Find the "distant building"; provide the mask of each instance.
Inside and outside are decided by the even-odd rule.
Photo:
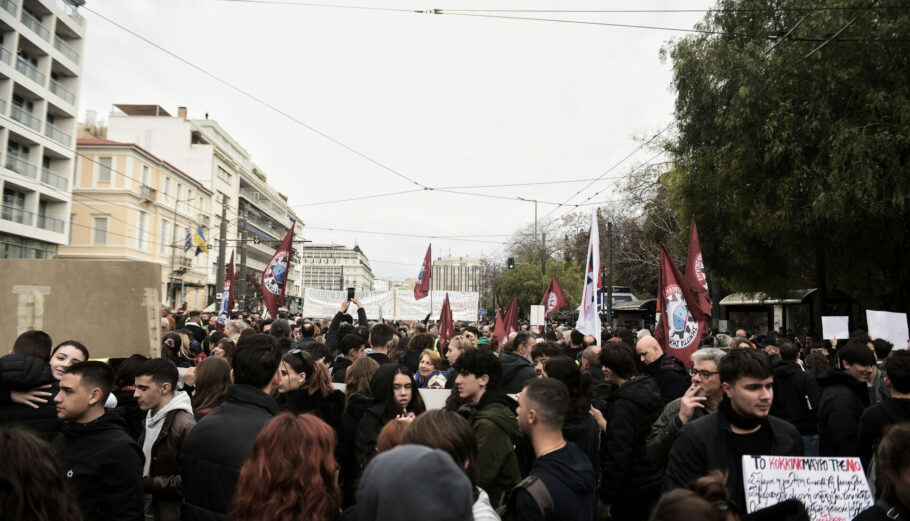
[[[448,257],[440,257],[433,261],[431,284],[431,289],[439,291],[481,292],[482,282],[482,265],[480,259],[450,256]]]
[[[0,258],[52,258],[68,239],[71,196],[71,179],[74,168],[77,103],[81,73],[83,42],[86,22],[72,3],[65,0],[31,0],[23,1],[0,0],[0,166],[0,183],[3,195],[0,217]]]
[[[372,291],[374,279],[368,259],[364,253],[356,246],[352,249],[341,245],[327,244],[329,245],[308,244],[298,249],[299,261],[297,272],[301,282],[301,297],[306,288],[329,290],[344,290],[349,287],[353,287],[358,291]]]

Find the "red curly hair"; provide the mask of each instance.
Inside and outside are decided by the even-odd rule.
[[[235,510],[232,514],[235,521],[266,521],[330,520],[336,518],[340,509],[342,497],[335,475],[337,466],[334,457],[336,438],[335,431],[319,418],[310,414],[295,415],[287,412],[276,416],[256,438],[250,457],[241,469],[234,501]]]

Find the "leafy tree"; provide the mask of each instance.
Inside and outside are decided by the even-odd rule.
[[[663,52],[672,59],[678,136],[670,146],[677,168],[664,180],[670,189],[670,202],[687,237],[689,216],[696,214],[702,248],[709,268],[730,290],[775,292],[809,286],[820,287],[822,303],[828,287],[837,287],[862,300],[872,293],[866,304],[907,310],[910,263],[903,262],[907,254],[910,188],[910,11],[889,0],[855,8],[795,10],[809,6],[804,2],[773,0],[721,0],[698,27],[710,32],[671,42]],[[875,295],[867,282],[875,273],[890,282]],[[763,35],[783,35],[796,26],[791,36],[774,47]]]
[[[571,309],[577,307],[580,301],[582,285],[582,268],[577,262],[554,259],[548,260],[546,275],[542,275],[539,266],[518,262],[514,270],[506,270],[493,279],[493,291],[496,297],[498,305],[504,310],[509,305],[512,295],[516,295],[521,316],[526,317],[531,305],[539,305],[550,280],[554,275],[569,300],[569,304],[565,309]],[[491,312],[495,316],[495,309]]]

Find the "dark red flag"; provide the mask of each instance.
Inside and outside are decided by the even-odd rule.
[[[419,272],[414,289],[414,295],[416,301],[426,297],[429,293],[430,289],[430,282],[432,275],[431,244],[430,244],[426,253],[425,258]]]
[[[261,287],[267,310],[270,318],[277,318],[279,307],[284,304],[285,290],[288,272],[290,268],[290,261],[294,229],[296,222],[294,222],[263,273],[261,283]]]
[[[545,318],[547,318],[561,308],[569,304],[568,300],[560,286],[555,276],[551,280],[549,285],[544,295],[540,305],[545,307]]]
[[[710,318],[712,314],[712,308],[710,296],[704,268],[704,264],[699,241],[694,214],[691,223],[690,238],[688,248],[688,252],[685,281],[688,287],[695,295],[696,304],[701,312],[706,318]]]
[[[517,301],[517,296],[513,295],[512,299],[504,317],[504,324],[506,337],[506,340],[511,333],[516,332],[520,330],[519,321],[518,317],[519,313]]]
[[[507,342],[507,336],[504,321],[500,311],[497,306],[496,313],[496,319],[494,329],[493,336],[497,337],[500,347]]]
[[[691,292],[684,288],[682,276],[662,244],[660,256],[658,299],[658,307],[661,311],[654,335],[660,344],[665,354],[675,356],[682,360],[688,368],[691,360],[691,354],[698,349],[702,335],[706,329],[706,322]]]
[[[232,251],[225,278],[220,311],[216,323],[216,330],[223,331],[225,324],[230,318],[230,313],[235,304],[233,288],[234,282],[234,252]]]
[[[448,293],[446,293],[438,323],[438,332],[441,339],[446,340],[451,339],[454,335],[454,323],[449,301]]]

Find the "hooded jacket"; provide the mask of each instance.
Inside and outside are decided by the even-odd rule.
[[[487,390],[478,403],[463,406],[458,412],[468,419],[476,436],[478,446],[477,461],[483,463],[478,466],[479,473],[476,485],[488,492],[492,506],[497,507],[501,504],[503,494],[512,488],[521,478],[518,461],[514,448],[521,443],[521,434],[519,430],[515,411],[517,404],[513,398]]]
[[[863,413],[859,421],[858,434],[861,451],[860,455],[864,468],[868,469],[873,455],[887,428],[892,424],[910,421],[910,398],[889,398],[867,408]]]
[[[587,457],[575,444],[567,443],[564,447],[535,459],[530,474],[539,478],[544,484],[553,501],[553,514],[550,521],[594,521],[596,517],[596,474]],[[544,520],[536,502],[526,490],[520,488],[516,494],[516,517],[523,520]]]
[[[817,379],[823,390],[819,404],[818,414],[819,424],[819,451],[821,456],[859,457],[862,452],[858,436],[858,426],[861,415],[870,403],[868,387],[865,382],[858,381],[842,371],[830,369]]]
[[[384,364],[378,369],[371,379],[371,391],[374,398],[373,404],[364,412],[357,426],[356,441],[356,453],[360,468],[364,469],[376,453],[376,444],[380,431],[391,418],[386,417],[386,410],[391,396],[394,374],[398,364]],[[414,388],[411,392],[419,392]]]
[[[659,387],[662,398],[665,404],[684,395],[689,385],[689,378],[684,363],[679,359],[673,356],[662,354],[658,359],[644,367],[644,373],[651,376]]]
[[[54,398],[59,389],[58,382],[54,379],[48,363],[40,358],[28,355],[14,354],[0,357],[0,424],[18,424],[33,429],[44,439],[49,442],[53,440],[61,430],[63,422],[58,418]],[[51,393],[46,403],[36,408],[27,405],[11,402],[10,391],[28,391],[50,383],[52,387],[46,390]]]
[[[190,398],[186,392],[177,391],[170,402],[155,414],[149,411],[143,423],[143,430],[139,438],[139,444],[145,456],[145,464],[142,483],[143,492],[152,495],[152,509],[156,521],[180,521],[180,506],[183,498],[182,479],[180,475],[179,460],[181,450],[187,435],[196,423],[194,419]]]
[[[801,435],[812,435],[818,433],[817,416],[819,401],[818,385],[814,377],[807,373],[794,361],[779,360],[774,365],[773,400],[770,413],[793,424],[799,431]]]
[[[342,391],[335,389],[329,395],[324,397],[318,394],[311,394],[306,390],[301,389],[286,393],[284,401],[281,406],[283,410],[287,410],[297,414],[309,413],[318,417],[334,429],[340,439],[343,426],[343,416],[345,397]]]
[[[278,405],[272,397],[255,387],[243,384],[231,384],[224,404],[201,420],[191,431],[184,442],[181,457],[181,474],[185,500],[181,508],[182,521],[209,520],[230,520],[228,514],[241,467],[249,457],[255,438],[272,419],[278,410]]]
[[[502,369],[502,382],[500,386],[501,391],[506,394],[515,394],[521,392],[525,382],[536,376],[533,363],[523,356],[503,350],[499,355],[499,359]]]
[[[602,476],[599,497],[607,504],[611,504],[656,499],[662,483],[662,471],[646,456],[645,443],[653,424],[665,407],[660,390],[654,379],[645,374],[629,380],[609,396],[610,408],[601,459]]]
[[[332,380],[333,383],[346,383],[346,370],[354,363],[351,360],[342,356],[335,359],[333,363]]]
[[[65,422],[61,432],[54,441],[54,447],[61,465],[63,475],[73,488],[86,521],[144,521],[144,509],[141,482],[143,456],[138,444],[126,433],[125,424],[120,416],[106,411],[104,415],[89,423]]]
[[[600,439],[601,431],[593,415],[587,412],[581,415],[568,415],[564,420],[562,430],[562,434],[566,441],[574,443],[588,458],[595,472],[599,474],[600,460]]]

